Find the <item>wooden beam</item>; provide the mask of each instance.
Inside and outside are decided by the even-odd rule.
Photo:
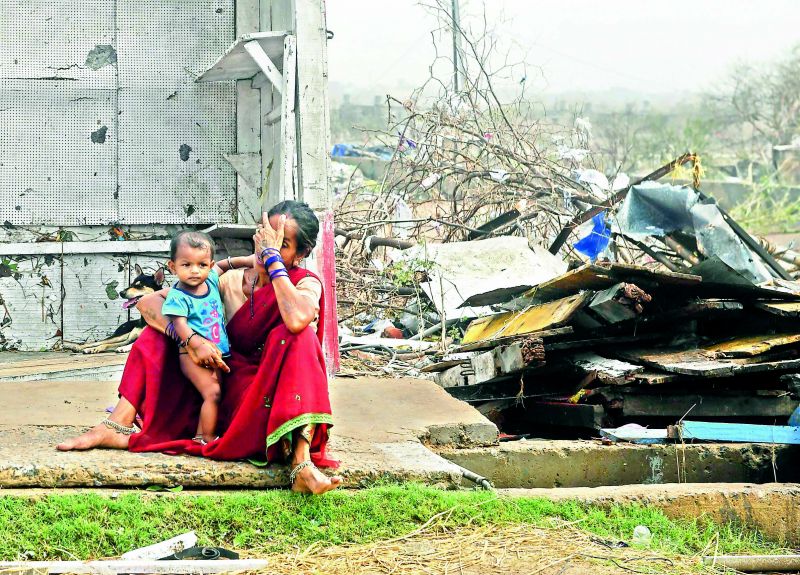
[[[298,63],[298,173],[300,198],[316,211],[321,212],[333,208],[328,186],[328,175],[330,167],[330,141],[328,96],[327,34],[324,0],[294,0]]]
[[[260,198],[262,187],[260,108],[261,106],[261,91],[252,87],[250,80],[243,79],[236,82],[236,154],[242,157],[252,155],[251,163],[255,173],[247,175],[237,168],[237,223],[256,223],[261,217],[261,202]],[[260,32],[260,11],[259,0],[236,0],[236,36]]]
[[[264,124],[271,126],[277,123],[281,120],[282,114],[281,107],[277,107],[267,114],[264,118]]]
[[[261,71],[271,83],[274,88],[280,93],[284,93],[284,82],[283,77],[262,47],[258,41],[251,41],[244,44],[244,48],[253,59],[259,67]]]
[[[299,187],[296,175],[297,138],[296,119],[295,114],[297,57],[295,36],[286,36],[284,43],[283,82],[281,101],[282,116],[280,134],[281,132],[280,179],[279,192],[281,200],[299,199]]]

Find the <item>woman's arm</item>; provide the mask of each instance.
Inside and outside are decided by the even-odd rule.
[[[165,300],[170,288],[164,288],[156,292],[144,296],[137,302],[135,307],[140,313],[145,322],[151,327],[162,333],[166,333],[166,329],[169,321],[161,312]]]
[[[220,275],[232,269],[247,268],[253,268],[256,264],[256,255],[249,255],[247,256],[242,256],[230,257],[217,261],[214,268],[217,272]]]
[[[279,277],[271,282],[274,288],[280,313],[285,324],[291,333],[299,333],[309,325],[315,319],[317,312],[313,302],[307,297],[300,293],[288,277]],[[258,229],[254,238],[254,243],[258,252],[270,247],[280,250],[283,242],[285,221],[286,217],[282,215],[276,231],[272,228],[265,213],[263,220],[263,227]],[[273,271],[284,266],[276,262],[269,267],[268,271]]]
[[[154,329],[165,334],[170,320],[163,314],[161,310],[169,288],[165,288],[157,292],[144,296],[137,302],[136,307],[147,324]],[[187,351],[194,362],[199,365],[219,368],[226,372],[231,371],[222,358],[222,354],[216,345],[201,336],[191,337]],[[191,333],[189,328],[189,332],[177,333],[184,341]]]

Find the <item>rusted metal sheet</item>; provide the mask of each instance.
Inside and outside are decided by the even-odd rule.
[[[4,303],[0,307],[0,350],[10,350],[33,351],[48,350],[59,345],[61,341],[61,295],[62,291],[60,259],[54,256],[43,256],[36,258],[0,258],[0,296]]]
[[[788,333],[790,334],[760,335],[743,337],[709,346],[704,347],[705,350],[714,353],[717,357],[722,358],[750,357],[765,353],[775,348],[786,346],[800,342],[800,333]]]
[[[587,264],[553,279],[545,282],[525,293],[523,297],[533,298],[539,301],[547,301],[573,294],[586,290],[602,290],[621,282],[633,283],[644,289],[661,286],[692,286],[700,283],[702,278],[694,275],[670,272],[655,271],[645,267],[625,264],[598,263],[600,264]]]
[[[461,344],[467,344],[479,341],[494,340],[501,337],[521,335],[562,326],[568,322],[572,317],[586,302],[590,294],[586,293],[575,295],[547,303],[533,306],[518,312],[507,312],[477,319],[470,323]]]

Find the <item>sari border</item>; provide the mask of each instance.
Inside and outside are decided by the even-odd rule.
[[[333,425],[333,419],[331,414],[325,413],[304,413],[284,423],[266,437],[266,449],[279,442],[282,437],[296,428],[310,424],[324,424]]]

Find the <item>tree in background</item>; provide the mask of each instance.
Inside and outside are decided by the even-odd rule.
[[[725,133],[729,144],[740,148],[741,153],[767,162],[771,161],[772,146],[787,144],[800,135],[800,45],[794,47],[786,57],[772,64],[762,64],[742,63],[733,68],[724,87],[717,93],[709,95],[707,101],[710,110],[722,127],[726,128]]]

